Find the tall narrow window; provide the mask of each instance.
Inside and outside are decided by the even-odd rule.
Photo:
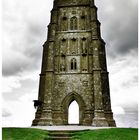
[[[86,38],[82,38],[82,51],[83,55],[87,54],[87,49],[86,42]]]
[[[83,11],[81,16],[80,25],[82,30],[85,30],[86,24],[86,19],[85,12]]]
[[[70,20],[70,29],[72,30],[76,30],[77,28],[77,18],[76,17],[72,17]]]
[[[72,59],[71,60],[71,70],[76,70],[77,68],[77,62],[75,58],[74,58]]]
[[[66,31],[68,26],[67,17],[65,15],[62,19],[62,22],[61,27],[62,31]]]

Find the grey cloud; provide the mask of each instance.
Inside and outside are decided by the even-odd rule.
[[[38,82],[39,78],[39,75],[38,78],[38,80],[36,80],[32,79],[34,80],[29,79],[21,80],[20,81],[21,86],[17,88],[13,88],[11,93],[11,91],[9,92],[3,92],[2,97],[3,95],[4,100],[9,100],[9,101],[13,100],[12,101],[16,100],[16,101],[21,97],[27,95],[25,94],[30,94],[34,93],[38,94],[38,92],[39,80]]]
[[[12,116],[11,112],[9,110],[4,108],[3,110],[2,108],[2,117],[8,117]]]
[[[102,5],[99,10],[102,10],[98,13],[100,14],[99,16],[101,20],[102,26],[102,30],[103,36],[105,39],[107,43],[107,48],[108,53],[111,58],[115,57],[119,57],[123,55],[125,55],[131,53],[131,51],[135,51],[136,55],[137,54],[138,44],[138,18],[137,5],[132,3],[134,2],[131,0],[130,0],[129,4],[126,0],[117,1],[119,0],[110,1],[112,0],[105,0]],[[110,7],[108,6],[109,4],[110,6]],[[109,49],[108,47],[109,45]]]
[[[47,24],[45,21],[46,20],[40,21],[35,22],[37,21],[35,20],[31,20],[33,21],[28,21],[28,29],[27,29],[29,33],[37,37],[43,37],[41,36],[45,37],[44,34],[45,32],[46,34]]]
[[[34,26],[35,27],[30,30],[28,30],[29,29],[31,28],[32,25],[27,25],[27,31],[25,33],[22,38],[21,42],[20,43],[14,42],[12,42],[12,46],[13,50],[9,51],[9,54],[7,55],[11,55],[11,58],[9,58],[9,63],[7,57],[8,56],[3,56],[3,68],[2,72],[4,76],[8,76],[13,75],[20,74],[24,71],[31,71],[35,69],[40,69],[41,62],[42,48],[41,44],[43,44],[43,37],[42,37],[38,27],[40,26],[38,25],[39,26],[34,25]],[[21,50],[17,49],[20,47]]]
[[[36,59],[36,57],[27,57],[26,54],[24,58],[20,57],[19,58],[15,57],[14,59],[12,58],[11,57],[12,61],[11,63],[6,62],[8,63],[3,64],[2,72],[3,76],[7,76],[16,75],[20,74],[20,76],[22,72],[29,71],[33,71],[35,68],[40,69],[40,67],[41,67],[39,63],[40,63],[40,59]],[[35,50],[29,53],[33,54],[31,55],[37,54],[35,51]],[[40,55],[41,57],[41,52]]]
[[[136,72],[136,76],[135,74],[132,78],[131,76],[131,79],[123,82],[121,86],[123,88],[128,88],[132,86],[133,87],[134,86],[138,86],[138,76]]]
[[[123,106],[124,110],[129,113],[130,112],[138,112],[138,103],[135,102],[130,104],[124,105]]]
[[[25,7],[21,9],[21,8],[17,10],[21,10],[19,15],[18,13],[16,18],[16,13],[11,14],[11,17],[9,17],[9,13],[8,15],[5,10],[7,9],[6,4],[4,10],[3,8],[4,13],[3,18],[3,24],[4,28],[3,29],[6,34],[10,38],[6,38],[7,40],[10,39],[11,46],[9,48],[6,46],[4,46],[5,53],[3,56],[3,67],[2,72],[3,76],[21,75],[23,72],[28,71],[32,71],[41,68],[42,48],[43,43],[46,41],[47,23],[48,25],[49,20],[46,20],[46,16],[47,16],[45,11],[47,7],[42,10],[44,10],[44,14],[39,15],[37,11],[36,14],[32,11],[26,11]],[[10,50],[6,50],[6,47],[9,49]],[[19,3],[20,7],[21,7],[21,3]],[[11,36],[8,35],[12,34],[11,35]]]
[[[31,57],[38,61],[39,60],[41,59],[42,51],[42,46],[46,39],[46,31],[43,27],[43,24],[36,24],[30,23],[28,26],[27,31],[25,35],[25,42],[27,43],[25,43],[28,47],[25,49],[23,53],[27,55],[29,57]]]
[[[115,122],[116,120],[117,127],[125,127],[129,128],[130,127],[134,128],[138,128],[138,112],[129,112],[128,114],[128,112],[124,114],[115,114],[114,116]]]

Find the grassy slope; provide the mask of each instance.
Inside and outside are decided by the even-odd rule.
[[[73,140],[138,140],[138,129],[134,129],[128,128],[129,129],[112,128],[114,129],[110,129],[94,130],[86,131],[76,132],[73,134],[74,138]],[[43,130],[34,129],[28,128],[3,128],[2,131],[2,140],[45,140],[46,137],[46,140],[47,140],[48,132]]]
[[[24,128],[3,128],[2,131],[2,140],[43,140],[47,137],[48,133],[47,131],[40,130],[36,129]]]
[[[74,140],[138,140],[138,129],[133,129],[129,128],[123,129],[125,128],[111,128],[113,129],[108,129],[96,130],[96,131],[94,130],[79,132],[74,133],[74,138],[75,136]]]

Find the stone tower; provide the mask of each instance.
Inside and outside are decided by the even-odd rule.
[[[109,85],[108,73],[107,69],[105,47],[105,43],[101,37],[100,30],[100,23],[97,18],[97,8],[94,3],[94,0],[54,0],[54,6],[51,12],[51,19],[50,23],[48,27],[48,35],[47,40],[43,46],[42,70],[40,76],[39,95],[38,99],[39,105],[37,109],[35,120],[33,120],[33,126],[40,125],[44,126],[51,125],[68,125],[68,109],[70,104],[74,101],[78,102],[79,108],[79,125],[100,126],[115,126],[115,122],[113,119],[113,114],[111,108]]]

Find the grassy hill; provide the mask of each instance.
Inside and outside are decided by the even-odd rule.
[[[3,128],[2,131],[2,140],[43,140],[48,136],[48,132],[43,130],[28,128]]]
[[[111,129],[107,129],[95,130],[83,131],[74,133],[73,135],[75,138],[76,139],[77,137],[77,140],[138,140],[138,129],[126,128],[113,128]]]
[[[73,140],[138,140],[138,129],[126,128],[121,128],[123,129],[117,128],[113,128],[111,129],[93,130],[82,131],[73,133],[72,136],[73,136]],[[48,132],[44,130],[35,129],[29,128],[3,128],[2,131],[2,140],[50,140],[46,137],[48,137]]]

